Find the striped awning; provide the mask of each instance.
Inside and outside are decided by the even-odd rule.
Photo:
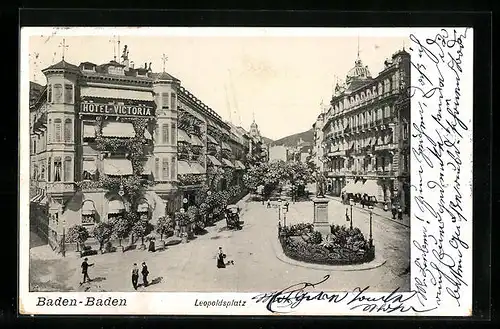
[[[224,166],[234,168],[234,166],[231,162],[230,160],[223,158],[222,161]]]
[[[95,174],[97,170],[96,159],[94,158],[84,158],[83,161],[83,168],[84,173],[85,171],[93,175],[94,174]]]
[[[245,169],[246,169],[242,162],[238,160],[235,161],[236,168],[244,170]]]
[[[95,97],[100,98],[121,99],[125,99],[145,101],[151,102],[154,101],[152,92],[148,91],[141,91],[122,89],[101,88],[95,87],[80,87],[80,93],[82,97]]]
[[[379,187],[376,181],[374,180],[368,180],[364,183],[363,188],[363,193],[366,193],[368,196],[377,198],[379,190]]]
[[[192,172],[192,170],[188,162],[186,161],[178,161],[177,166],[178,164],[178,174],[181,175],[191,174]]]
[[[215,166],[222,166],[221,162],[219,162],[219,160],[213,156],[211,155],[207,155],[207,157],[211,164]]]
[[[108,214],[117,214],[123,212],[125,209],[123,202],[120,200],[114,199],[116,200],[113,200],[109,201],[108,206]]]
[[[203,146],[203,143],[198,136],[194,135],[192,135],[191,138],[191,144],[195,146]]]
[[[87,201],[89,200],[83,202],[82,207],[81,211],[82,215],[90,215],[94,214],[96,210],[95,209],[94,203],[91,201]]]
[[[131,175],[133,174],[133,170],[131,161],[127,159],[118,159],[108,158],[103,160],[103,169],[105,174],[113,176],[118,176]]]
[[[207,135],[207,138],[208,142],[218,145],[219,144],[214,137],[213,137],[209,135]]]
[[[177,129],[177,140],[178,142],[182,142],[191,143],[191,139],[187,133],[183,130],[181,129]]]
[[[95,125],[87,123],[84,123],[83,128],[83,138],[95,138],[96,136],[96,134]]]
[[[102,128],[102,137],[107,137],[132,138],[136,136],[134,127],[132,123],[124,122],[106,122]]]
[[[206,172],[206,171],[203,165],[198,162],[194,162],[192,163],[191,164],[191,173],[194,174],[205,174]]]
[[[230,151],[231,149],[229,145],[225,142],[222,142],[222,149],[224,150],[228,150]]]
[[[43,200],[46,194],[45,195],[45,190],[41,189],[39,189],[35,195],[30,200],[30,202],[39,203]]]

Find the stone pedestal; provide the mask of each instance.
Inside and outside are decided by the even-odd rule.
[[[313,199],[314,207],[314,217],[313,222],[314,230],[320,232],[323,237],[331,233],[330,226],[328,219],[328,204],[329,200],[326,198],[319,197]]]

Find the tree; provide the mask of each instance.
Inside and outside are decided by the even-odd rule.
[[[114,221],[113,226],[113,234],[119,241],[119,245],[121,248],[122,244],[122,239],[124,239],[129,235],[131,228],[130,222],[123,217],[119,217],[118,219]]]
[[[149,234],[152,230],[152,226],[149,222],[142,220],[138,220],[133,224],[132,229],[132,233],[137,236],[141,238],[141,245],[144,245],[144,237]]]
[[[172,220],[168,215],[165,217],[161,217],[159,218],[155,228],[157,233],[160,234],[160,240],[163,240],[163,236],[170,230],[173,229],[173,225]]]
[[[74,225],[68,229],[68,231],[66,234],[66,242],[72,243],[76,243],[77,251],[80,251],[79,247],[84,245],[84,243],[89,237],[90,236],[88,231],[84,226],[80,225]]]
[[[99,243],[99,250],[103,251],[102,250],[105,244],[110,241],[111,238],[113,234],[113,225],[109,223],[105,222],[99,222],[94,228],[92,231],[92,235]]]

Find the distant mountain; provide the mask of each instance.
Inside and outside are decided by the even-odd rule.
[[[269,145],[275,142],[271,139],[266,137],[262,137],[262,140],[264,144]]]
[[[290,147],[295,147],[301,140],[304,142],[312,144],[314,141],[314,134],[313,129],[310,129],[310,130],[303,132],[284,137],[273,142],[272,141],[272,145],[282,145]]]

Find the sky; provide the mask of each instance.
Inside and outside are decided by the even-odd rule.
[[[61,60],[63,38],[67,46],[64,53],[67,62],[77,65],[86,60],[100,65],[112,60],[115,54],[119,58],[117,43],[112,41],[114,35],[120,37],[120,48],[128,46],[130,60],[138,67],[151,62],[153,72],[161,72],[163,68],[162,56],[166,54],[165,70],[179,79],[184,87],[227,120],[248,130],[254,117],[262,135],[274,140],[310,129],[321,109],[320,104],[329,102],[336,79],[344,79],[348,70],[354,66],[359,47],[360,58],[374,77],[382,70],[384,60],[410,43],[406,33],[374,33],[372,29],[328,29],[336,31],[323,33],[272,33],[261,29],[247,29],[247,33],[234,33],[236,29],[231,29],[230,33],[207,33],[207,28],[201,33],[174,33],[132,34],[125,30],[104,30],[97,35],[88,32],[68,33],[52,33],[46,30],[30,35],[28,43],[30,79],[44,85],[46,81],[41,70]]]

